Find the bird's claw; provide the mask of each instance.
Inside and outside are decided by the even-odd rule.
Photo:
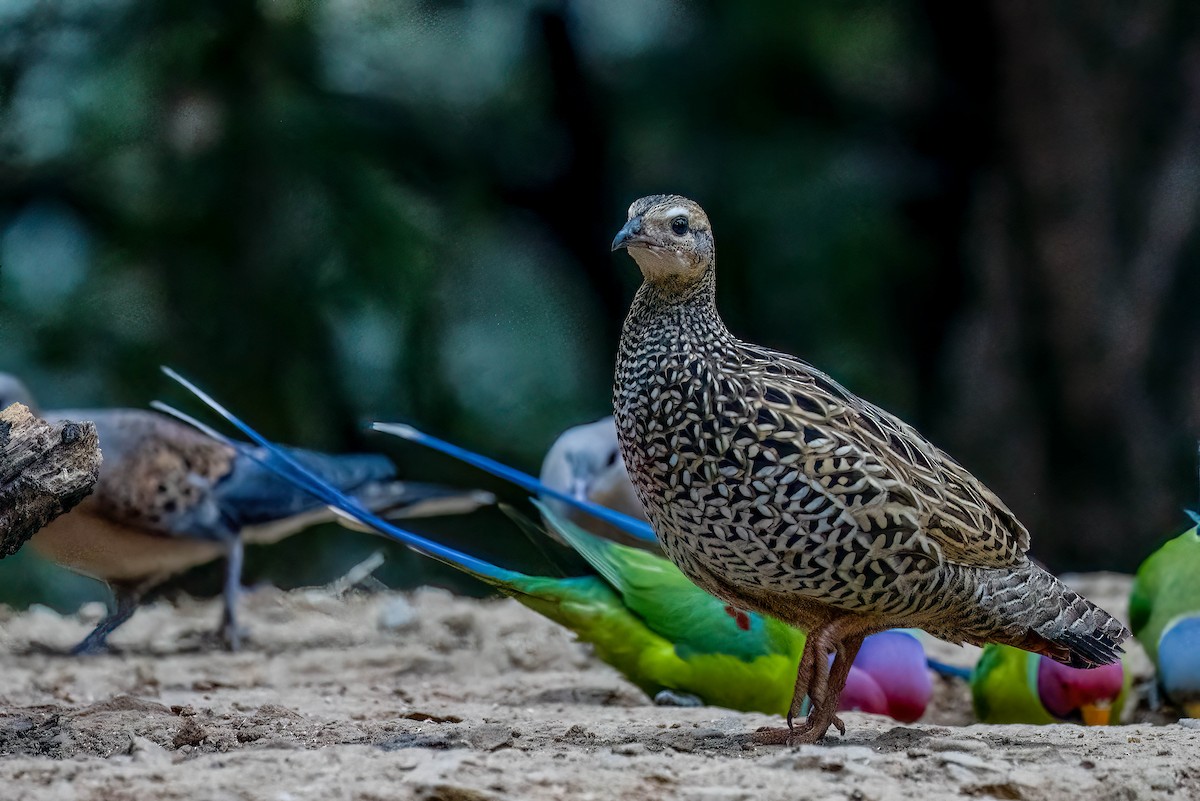
[[[830,726],[834,726],[843,737],[847,731],[843,722],[836,714],[831,716],[829,720],[822,723],[818,720],[819,716],[814,711],[799,726],[794,725],[794,717],[790,712],[787,718],[788,724],[787,728],[779,727],[761,727],[754,732],[753,742],[763,745],[785,745],[793,747],[806,744],[814,744],[824,739]]]
[[[94,656],[109,653],[111,649],[104,637],[94,637],[90,635],[82,641],[70,649],[69,654],[73,656]]]
[[[217,633],[220,640],[228,652],[236,652],[240,651],[242,646],[246,631],[235,623],[230,623],[226,621],[221,626]]]
[[[790,727],[786,728],[765,726],[758,729],[752,734],[752,741],[757,744],[764,745],[790,745],[793,731]]]

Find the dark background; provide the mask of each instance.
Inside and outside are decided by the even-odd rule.
[[[1196,501],[1194,450],[1200,427],[1200,4],[1185,0],[1077,3],[1017,0],[970,3],[819,0],[733,3],[626,0],[492,2],[52,0],[0,3],[0,368],[22,374],[46,406],[145,405],[155,397],[198,408],[156,370],[172,364],[274,438],[315,448],[387,450],[408,477],[488,487],[516,502],[520,494],[438,456],[363,431],[367,419],[402,419],[532,471],[559,430],[606,414],[619,323],[638,280],[632,261],[607,249],[633,198],[652,192],[683,192],[704,204],[718,235],[721,308],[735,333],[804,356],[859,393],[910,420],[992,486],[1033,530],[1034,554],[1057,570],[1132,569],[1155,544],[1184,525],[1180,507]],[[326,529],[250,555],[249,579],[291,584],[327,581],[379,544],[370,537]],[[0,599],[70,606],[98,590],[21,555],[0,565]],[[427,525],[511,564],[529,549],[498,512]],[[394,548],[381,575],[394,585],[450,580],[447,572]]]

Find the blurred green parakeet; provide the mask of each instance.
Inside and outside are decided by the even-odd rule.
[[[976,715],[981,722],[1044,724],[1079,721],[1089,725],[1100,725],[1117,722],[1130,681],[1129,675],[1119,663],[1088,669],[1078,669],[1063,665],[1045,657],[1006,645],[987,644],[970,676],[973,703]]]
[[[1193,527],[1163,545],[1142,563],[1137,573],[1130,600],[1131,629],[1156,667],[1158,684],[1167,699],[1190,717],[1200,717],[1200,534],[1197,527]]]

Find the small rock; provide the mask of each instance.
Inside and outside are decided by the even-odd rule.
[[[388,752],[411,748],[428,749],[438,749],[438,750],[462,747],[465,743],[451,737],[448,733],[437,732],[428,734],[419,732],[415,733],[403,733],[375,743],[376,747],[383,751]]]
[[[768,766],[799,771],[817,770],[821,768],[823,760],[828,758],[824,748],[810,745],[803,745],[796,749],[786,752],[777,759],[771,762]]]
[[[722,738],[726,736],[725,732],[719,729],[711,727],[696,728],[691,734],[698,740],[707,739]]]
[[[195,717],[186,717],[182,725],[173,738],[173,744],[176,749],[180,749],[184,746],[196,746],[203,742],[208,735],[207,729],[198,724]]]
[[[956,765],[967,768],[993,771],[998,770],[998,768],[975,756],[963,752],[949,751],[940,753],[939,757],[943,763]]]
[[[614,745],[612,748],[612,753],[625,756],[639,756],[648,753],[648,748],[644,743],[636,742],[631,742]]]
[[[1179,721],[1179,725],[1187,728],[1196,729],[1200,729],[1200,718],[1184,718]]]
[[[465,738],[470,745],[478,750],[493,751],[512,745],[513,733],[510,727],[499,724],[483,724],[470,728],[466,733]]]
[[[76,617],[79,622],[90,625],[94,625],[107,615],[107,608],[104,603],[97,601],[92,601],[81,604],[76,613]]]
[[[681,752],[693,752],[696,747],[696,737],[692,732],[684,730],[659,737],[663,744]]]
[[[170,765],[172,760],[168,751],[160,745],[144,737],[135,735],[132,739],[130,750],[134,762],[150,766]]]
[[[405,597],[397,595],[388,597],[381,606],[378,617],[378,628],[388,631],[406,631],[414,629],[419,625],[419,617],[412,605]]]
[[[585,727],[579,724],[574,724],[564,734],[563,739],[570,740],[579,740],[581,739],[594,740],[596,736]]]

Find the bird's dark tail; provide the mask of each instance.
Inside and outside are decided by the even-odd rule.
[[[1090,668],[1119,661],[1123,651],[1121,644],[1131,636],[1129,630],[1118,620],[1062,583],[1059,579],[1030,562],[1025,569],[1011,572],[1002,579],[1004,586],[995,588],[987,605],[988,610],[1003,621],[1004,634],[989,638],[1046,656],[1061,663],[1078,668]]]

